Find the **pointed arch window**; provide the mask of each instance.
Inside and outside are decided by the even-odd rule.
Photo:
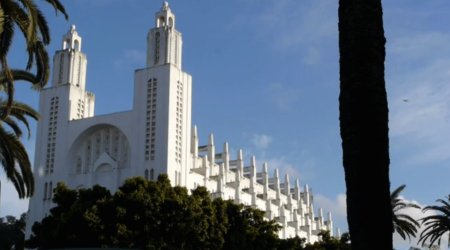
[[[145,180],[149,180],[149,172],[147,168],[144,172],[144,174]]]
[[[150,180],[154,180],[154,170],[153,167],[150,171]]]

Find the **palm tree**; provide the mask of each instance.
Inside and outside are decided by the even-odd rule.
[[[448,195],[447,200],[439,199],[436,201],[442,204],[440,207],[439,205],[433,206],[426,206],[423,210],[423,212],[431,210],[437,214],[424,217],[422,220],[422,225],[426,226],[424,230],[420,235],[419,244],[422,242],[422,245],[425,245],[428,240],[430,241],[430,245],[437,241],[438,245],[440,245],[441,239],[444,234],[449,233],[449,241],[448,245],[450,246],[450,195]]]
[[[415,219],[408,215],[400,212],[406,208],[410,208],[421,209],[417,204],[410,203],[399,197],[400,193],[405,189],[406,185],[401,185],[391,193],[391,200],[393,223],[393,232],[397,232],[405,241],[407,236],[409,240],[411,236],[415,237],[418,229],[420,225]]]
[[[2,0],[0,4],[0,90],[6,92],[7,96],[6,108],[0,114],[0,120],[4,120],[8,115],[13,104],[14,90],[14,81],[19,80],[25,80],[31,82],[33,86],[38,88],[43,86],[47,83],[49,76],[49,58],[46,50],[44,46],[50,44],[50,32],[45,18],[34,2],[34,0]],[[25,70],[11,70],[8,64],[7,55],[11,46],[16,26],[19,28],[25,39],[28,55],[27,65]],[[44,0],[53,6],[57,12],[62,12],[67,20],[68,16],[62,4],[57,0]],[[36,67],[36,75],[29,72],[34,64]]]
[[[29,139],[30,135],[30,128],[27,118],[38,119],[39,115],[33,108],[25,104],[14,101],[10,108],[10,114],[4,120],[0,120],[0,162],[6,174],[6,177],[12,182],[16,189],[20,198],[30,197],[34,191],[34,180],[30,162],[25,148],[19,139],[22,137],[22,129],[19,125],[19,122],[23,124],[27,130]],[[0,99],[0,112],[4,112],[8,105],[5,101]]]
[[[339,0],[339,21],[340,87],[339,105],[340,113],[340,131],[342,140],[343,160],[345,174],[347,201],[347,217],[351,239],[352,249],[392,249],[392,208],[390,202],[389,161],[388,112],[387,97],[384,78],[385,42],[382,15],[382,0]],[[377,241],[373,240],[373,235],[377,235]]]
[[[14,101],[14,82],[20,80],[32,83],[33,87],[38,88],[42,87],[47,83],[49,76],[49,58],[45,46],[50,43],[50,31],[44,16],[36,5],[34,0],[1,0],[0,5],[0,91],[6,93],[7,101],[1,100],[0,119],[0,162],[4,169],[7,177],[15,186],[20,198],[28,197],[32,195],[34,191],[34,182],[31,170],[31,165],[26,151],[20,140],[21,132],[20,127],[17,126],[17,121],[23,122],[29,131],[28,123],[26,119],[27,116],[37,119],[37,114],[32,108]],[[18,27],[24,38],[28,55],[28,61],[25,69],[13,69],[9,68],[7,57],[10,48],[14,37],[16,27]],[[68,20],[68,16],[63,5],[57,0],[43,0],[54,7],[56,13],[61,12]],[[37,67],[35,73],[30,72],[33,66]],[[9,125],[10,130],[4,129],[3,124]]]

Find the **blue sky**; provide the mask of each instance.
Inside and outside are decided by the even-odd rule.
[[[227,141],[233,151],[243,148],[247,159],[254,154],[260,168],[265,160],[271,169],[278,167],[281,171],[300,178],[301,185],[309,184],[315,195],[315,207],[332,211],[336,225],[344,231],[347,227],[345,217],[345,186],[343,172],[338,119],[339,71],[338,59],[337,0],[285,0],[279,1],[257,0],[238,0],[222,1],[200,0],[189,1],[175,0],[169,3],[176,16],[176,28],[183,33],[183,68],[193,76],[193,123],[197,124],[201,143],[206,143],[208,133],[214,133],[217,145]],[[384,5],[384,18],[387,43],[386,77],[390,114],[391,189],[407,184],[403,196],[422,205],[434,204],[435,200],[450,193],[450,53],[450,2],[446,0],[412,1],[401,0],[385,0]],[[67,23],[60,15],[55,17],[52,8],[42,6],[51,27],[53,42],[48,48],[51,56],[60,47],[62,37],[73,23],[83,38],[82,49],[88,56],[87,88],[96,94],[96,115],[131,109],[134,69],[145,67],[146,34],[154,24],[154,13],[160,9],[162,1],[136,0],[63,0],[71,19]],[[11,186],[6,184],[2,174],[2,191],[0,215],[11,214],[17,215],[26,210],[27,204],[17,200]],[[22,41],[18,39],[10,57],[11,65],[25,66]],[[17,99],[25,101],[37,108],[38,94],[23,86],[18,89]],[[25,144],[33,156],[34,137]],[[399,248],[403,243],[396,241]]]

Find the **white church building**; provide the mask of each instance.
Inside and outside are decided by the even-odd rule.
[[[36,191],[29,204],[27,234],[30,235],[32,223],[43,219],[54,205],[51,200],[56,183],[63,182],[72,188],[87,188],[99,183],[114,192],[128,177],[140,176],[153,181],[160,174],[167,174],[172,184],[183,186],[189,190],[204,185],[213,196],[232,200],[265,211],[266,219],[274,219],[283,226],[278,235],[282,238],[298,236],[313,242],[318,240],[318,233],[322,230],[328,230],[333,234],[333,224],[330,212],[325,219],[321,208],[315,213],[313,206],[313,196],[308,186],[300,187],[298,179],[292,180],[287,174],[282,177],[277,169],[270,175],[267,162],[258,167],[254,156],[244,160],[242,150],[230,153],[228,143],[215,144],[213,134],[209,135],[207,145],[200,145],[196,127],[191,124],[192,108],[192,76],[182,70],[182,35],[176,28],[176,19],[168,4],[164,3],[160,11],[155,14],[155,23],[147,35],[147,66],[135,71],[133,105],[132,110],[98,116],[94,116],[95,95],[87,91],[86,80],[87,57],[82,51],[82,39],[73,25],[63,38],[62,49],[55,52],[52,84],[40,92],[39,110],[41,117],[37,129],[34,170]]]

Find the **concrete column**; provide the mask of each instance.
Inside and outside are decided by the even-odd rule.
[[[217,192],[220,198],[221,197],[222,199],[226,198],[224,196],[225,189],[225,185],[223,177],[224,168],[224,164],[222,162],[219,166],[219,172],[217,184]]]
[[[276,192],[276,199],[278,203],[280,200],[281,193],[280,189],[279,172],[278,168],[277,167],[274,171],[274,188]]]
[[[229,170],[229,159],[230,161],[229,150],[228,144],[226,141],[223,146],[222,160],[223,160],[225,171],[225,182],[228,182],[228,178],[227,180],[228,175],[227,174]]]
[[[208,154],[207,152],[209,162],[211,167],[213,167],[215,163],[215,153],[214,138],[213,134],[211,134],[209,135],[208,146]]]
[[[330,233],[330,236],[334,236],[333,227],[333,222],[331,212],[328,212],[327,221],[327,229]]]
[[[192,128],[191,148],[191,152],[194,156],[195,159],[198,155],[198,141],[197,126],[194,125]]]
[[[208,162],[207,156],[205,156],[207,155],[203,156],[202,161],[202,168],[205,168],[204,185],[206,187],[208,187],[208,182],[210,175],[211,168],[209,167]]]
[[[263,165],[263,170],[262,175],[263,182],[264,198],[267,199],[268,199],[268,188],[269,190],[268,183],[268,165],[266,161]]]
[[[237,157],[237,167],[238,171],[237,172],[239,173],[240,177],[242,177],[244,169],[243,156],[243,152],[241,148],[238,152]]]

